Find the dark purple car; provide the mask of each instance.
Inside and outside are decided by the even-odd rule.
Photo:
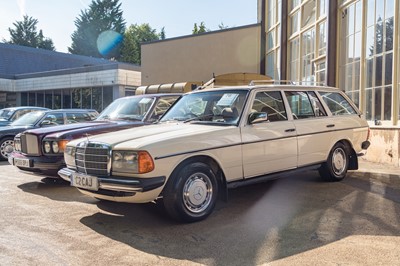
[[[74,139],[98,134],[112,132],[129,128],[142,126],[156,122],[160,117],[181,95],[169,93],[167,94],[146,94],[120,98],[111,103],[94,121],[74,124],[29,130],[17,135],[14,140],[14,150],[9,157],[9,163],[24,171],[58,177],[57,171],[65,166],[63,153],[67,142]]]

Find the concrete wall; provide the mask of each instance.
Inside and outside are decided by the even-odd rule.
[[[56,76],[46,76],[34,78],[18,79],[14,81],[16,85],[13,89],[13,91],[23,92],[27,91],[48,90],[59,89],[88,87],[121,85],[130,86],[140,86],[141,82],[141,76],[140,72],[130,71],[118,69],[113,70],[109,70],[81,73],[60,75]],[[8,91],[6,87],[1,87],[1,91]]]
[[[146,85],[190,81],[201,81],[205,82],[209,80],[213,77],[213,73],[217,75],[228,73],[259,73],[260,63],[260,32],[261,28],[259,24],[253,25],[189,36],[142,44],[141,49],[141,55],[142,85]]]
[[[371,128],[371,133],[370,137],[371,145],[368,150],[365,159],[369,161],[381,163],[390,164],[395,166],[400,167],[400,156],[399,152],[400,148],[400,132],[398,128]]]

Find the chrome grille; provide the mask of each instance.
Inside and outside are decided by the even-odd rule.
[[[90,175],[103,176],[109,176],[109,168],[111,146],[102,143],[90,142],[84,141],[86,142],[79,143],[76,149],[75,157],[75,161],[76,167],[78,172],[85,173]]]
[[[21,152],[30,155],[40,155],[40,148],[38,144],[38,140],[36,135],[28,134],[21,134],[20,138],[21,140]]]

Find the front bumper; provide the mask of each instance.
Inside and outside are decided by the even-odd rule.
[[[66,166],[65,164],[63,155],[59,156],[50,156],[52,157],[40,156],[36,157],[32,156],[27,156],[17,152],[14,152],[9,155],[8,162],[12,165],[19,168],[21,170],[33,173],[38,173],[49,174],[57,176],[57,171],[61,169]]]
[[[104,191],[111,191],[116,192],[127,193],[146,192],[152,190],[157,189],[161,187],[165,184],[166,178],[165,176],[154,177],[150,178],[132,178],[124,177],[113,176],[109,177],[94,177],[98,185],[95,191],[92,190],[93,193],[106,194]],[[80,189],[88,190],[90,191],[92,189],[72,184],[71,180],[74,175],[84,176],[89,177],[89,175],[82,174],[68,168],[64,168],[58,171],[58,173],[61,178],[71,183],[71,185],[75,186]]]

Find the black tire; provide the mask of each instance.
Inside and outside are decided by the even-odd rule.
[[[215,175],[211,168],[204,163],[199,162],[195,162],[186,165],[171,176],[164,190],[163,197],[163,201],[166,212],[173,218],[179,221],[188,222],[194,222],[202,220],[208,217],[212,212],[216,203],[218,192],[218,183]]]
[[[327,162],[323,163],[319,171],[321,178],[326,181],[333,182],[340,181],[344,179],[346,175],[347,171],[349,167],[349,154],[347,150],[345,145],[341,143],[336,143],[330,152],[328,158]]]
[[[12,152],[15,149],[13,148],[14,142],[14,138],[10,137],[6,137],[0,141],[0,160],[7,160],[8,158],[8,154]]]

